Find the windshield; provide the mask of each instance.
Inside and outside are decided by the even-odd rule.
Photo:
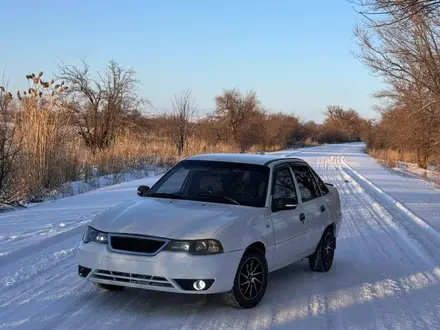
[[[269,176],[269,168],[266,166],[249,164],[209,161],[184,160],[179,163],[171,170],[162,177],[148,192],[147,197],[157,197],[204,201],[258,207],[265,207],[265,202]]]

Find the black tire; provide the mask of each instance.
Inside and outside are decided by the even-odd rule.
[[[231,291],[224,293],[224,299],[229,306],[236,308],[252,308],[259,304],[263,297],[267,288],[268,270],[266,258],[260,250],[256,249],[250,249],[245,252],[239,264],[234,281],[234,285]]]
[[[328,272],[331,268],[333,263],[335,247],[336,247],[336,239],[332,227],[328,227],[324,232],[314,254],[308,257],[309,263],[311,270],[318,272]]]
[[[120,291],[124,289],[124,287],[122,286],[113,285],[98,283],[93,283],[95,286],[101,289],[109,291]]]

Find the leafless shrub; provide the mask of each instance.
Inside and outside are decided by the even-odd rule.
[[[225,90],[222,95],[216,96],[216,106],[215,115],[217,120],[224,122],[226,126],[230,131],[230,135],[232,138],[231,142],[236,144],[243,153],[247,143],[241,143],[241,137],[244,137],[243,131],[245,123],[252,117],[258,116],[261,112],[259,108],[259,101],[256,96],[256,92],[250,91],[243,95],[239,90],[235,89]]]
[[[28,88],[12,93],[3,85],[0,90],[0,202],[26,201],[37,202],[49,195],[55,196],[72,194],[72,187],[64,183],[79,180],[87,181],[87,187],[98,187],[98,177],[110,174],[112,182],[120,182],[126,173],[144,169],[150,165],[169,167],[184,157],[194,154],[220,152],[249,152],[275,150],[314,143],[323,132],[328,133],[334,127],[346,134],[345,141],[359,135],[353,120],[349,125],[342,124],[348,115],[326,121],[322,126],[312,122],[304,123],[293,114],[274,113],[263,109],[254,92],[250,91],[244,94],[236,89],[226,90],[216,97],[216,110],[195,121],[195,100],[189,89],[174,97],[172,111],[149,117],[142,110],[150,103],[138,96],[137,84],[134,71],[125,69],[115,61],[111,61],[105,72],[91,75],[89,66],[84,62],[82,67],[61,65],[56,79],[46,79],[43,72],[26,74]],[[375,131],[377,126],[371,126],[368,131]]]
[[[371,23],[378,27],[388,26],[405,22],[412,19],[416,16],[435,17],[439,15],[440,1],[438,0],[348,0],[349,3],[352,3],[359,13]]]
[[[188,140],[194,128],[194,117],[196,110],[195,100],[192,96],[190,88],[182,92],[179,96],[176,95],[172,101],[172,110],[166,114],[167,124],[167,132],[176,147],[178,156],[181,156],[188,143]]]
[[[9,201],[14,194],[13,184],[14,182],[14,176],[17,171],[17,159],[20,151],[21,141],[17,140],[16,133],[16,124],[15,119],[11,116],[11,112],[8,111],[10,106],[10,96],[4,87],[0,87],[0,102],[1,106],[0,111],[0,203]]]
[[[150,102],[140,98],[137,93],[138,81],[133,70],[125,68],[115,61],[111,61],[104,73],[98,73],[96,77],[90,75],[90,67],[85,61],[82,68],[69,65],[60,65],[57,78],[63,80],[62,85],[65,81],[68,88],[66,96],[63,100],[63,105],[72,116],[73,121],[86,145],[95,153],[99,150],[105,149],[112,145],[121,128],[132,124],[142,110],[144,105]]]

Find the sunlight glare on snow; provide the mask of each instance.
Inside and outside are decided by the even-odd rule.
[[[385,279],[372,284],[366,282],[360,286],[339,290],[323,295],[318,294],[308,298],[310,302],[306,303],[307,298],[301,298],[301,300],[295,300],[295,306],[287,306],[276,314],[274,318],[276,323],[280,325],[304,318],[326,314],[329,312],[333,312],[359,304],[365,304],[378,299],[383,299],[387,297],[404,294],[409,294],[413,291],[423,289],[438,284],[440,280],[440,268],[434,268],[431,272],[415,273],[408,276],[398,278],[397,280]],[[327,308],[322,308],[321,302],[327,300]],[[298,306],[307,306],[307,308],[298,308]]]

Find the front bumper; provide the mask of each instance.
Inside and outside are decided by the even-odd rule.
[[[237,268],[244,251],[238,251],[206,256],[193,256],[186,253],[161,251],[156,256],[140,256],[111,252],[107,249],[107,245],[91,242],[86,244],[82,242],[78,245],[77,260],[80,275],[91,282],[170,292],[194,294],[202,294],[226,292],[232,289]],[[204,280],[207,285],[204,290],[197,291],[192,288],[192,283],[197,280]]]

